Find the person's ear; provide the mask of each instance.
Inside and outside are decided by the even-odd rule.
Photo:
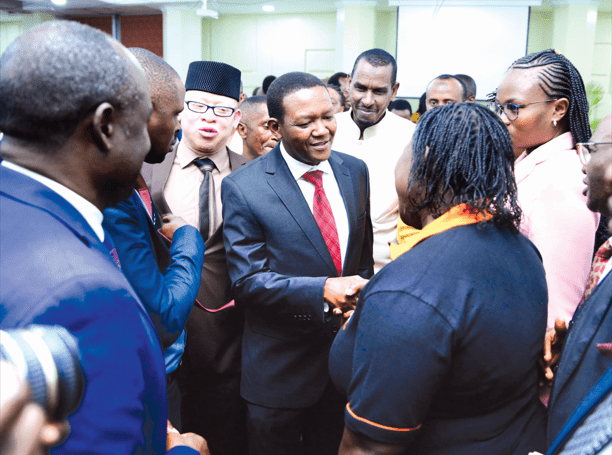
[[[102,151],[106,152],[110,150],[112,145],[112,138],[116,126],[115,124],[116,110],[109,102],[103,102],[95,110],[92,117],[91,124],[89,129],[93,139],[96,144]]]
[[[247,125],[240,121],[237,127],[237,131],[240,136],[243,140],[246,140],[247,134]]]
[[[240,109],[237,109],[234,114],[233,127],[233,128],[237,128],[238,124],[240,121],[241,117],[241,113]]]
[[[281,137],[280,130],[280,125],[279,121],[275,118],[270,118],[268,121],[268,127],[271,132],[277,137],[279,138]]]
[[[565,116],[569,108],[569,102],[567,98],[562,98],[554,102],[553,121],[560,122]]]
[[[397,92],[399,88],[399,82],[396,82],[393,87],[392,89],[392,93],[391,100],[395,99]]]
[[[470,102],[474,102],[476,99],[476,97],[474,96],[470,96],[467,101]]]

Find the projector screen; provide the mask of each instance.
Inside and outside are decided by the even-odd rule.
[[[477,99],[482,100],[497,87],[506,71],[512,62],[526,54],[529,19],[529,6],[442,6],[438,8],[433,6],[400,6],[398,14],[397,55],[399,90],[397,96],[402,97],[419,98],[425,91],[428,83],[437,76],[443,74],[467,74],[475,79],[477,86]]]

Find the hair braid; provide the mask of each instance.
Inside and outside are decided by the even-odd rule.
[[[408,194],[418,194],[418,201],[413,201],[415,212],[427,207],[435,216],[441,215],[451,200],[451,204],[466,203],[471,210],[482,213],[487,212],[493,215],[493,221],[516,230],[520,222],[521,214],[517,199],[517,191],[513,171],[514,156],[511,138],[506,127],[495,114],[484,107],[474,103],[462,103],[441,107],[428,111],[421,117],[413,138],[413,159]]]
[[[567,115],[569,131],[571,132],[574,143],[587,142],[591,135],[590,125],[588,116],[589,106],[582,77],[574,66],[566,57],[551,49],[531,54],[516,60],[510,68],[542,68],[539,72],[540,86],[549,98],[566,98],[569,102],[569,107]]]

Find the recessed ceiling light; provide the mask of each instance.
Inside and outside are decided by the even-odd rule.
[[[276,8],[272,5],[267,5],[267,4],[262,6],[262,10],[265,12],[273,12],[275,9]]]
[[[52,0],[52,4],[53,3],[58,6],[61,6],[66,5],[67,1],[68,0]]]

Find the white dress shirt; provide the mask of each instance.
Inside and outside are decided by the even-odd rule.
[[[315,166],[303,163],[290,156],[286,151],[281,140],[280,148],[281,154],[288,166],[291,173],[295,179],[312,213],[315,190],[315,186],[302,177],[307,172],[319,170],[323,172],[322,178],[324,191],[331,206],[338,234],[340,246],[342,263],[344,263],[348,241],[349,231],[348,218],[343,199],[332,169],[328,161],[324,161]]]

